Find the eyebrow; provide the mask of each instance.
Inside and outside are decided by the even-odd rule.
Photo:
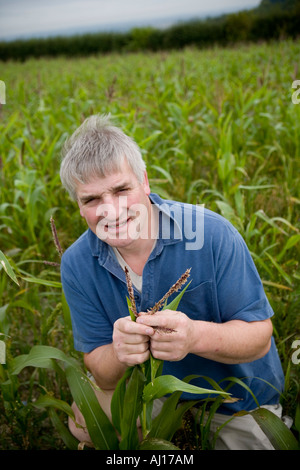
[[[87,195],[85,196],[79,197],[79,201],[82,203],[84,203],[92,199],[97,199],[102,197],[98,194],[89,194],[91,195]]]
[[[85,195],[79,197],[80,202],[83,203],[84,203],[92,199],[101,199],[103,193],[94,193]],[[129,182],[125,182],[120,184],[119,184],[110,188],[109,191],[110,192],[114,194],[118,192],[123,189],[127,188],[130,186]]]

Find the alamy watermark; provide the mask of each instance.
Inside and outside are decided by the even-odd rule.
[[[295,349],[295,351],[293,352],[291,360],[293,364],[298,365],[300,364],[300,340],[294,340],[292,344],[292,349]]]
[[[292,100],[293,104],[300,104],[300,80],[295,80],[294,82],[293,80],[292,87],[293,89],[297,89],[296,90],[292,95]],[[298,96],[299,94],[299,98]]]
[[[204,243],[204,205],[179,204],[175,202],[171,204],[164,203],[159,205],[155,205],[155,212],[149,214],[148,209],[144,204],[134,204],[128,205],[127,196],[118,198],[118,206],[111,204],[100,204],[96,211],[96,215],[99,219],[96,228],[96,233],[99,238],[104,241],[114,240],[156,239],[158,229],[160,238],[165,239],[178,239],[185,240],[185,246],[186,250],[198,250],[202,248]]]
[[[6,104],[6,89],[5,82],[1,80],[0,81],[0,105],[5,104]]]

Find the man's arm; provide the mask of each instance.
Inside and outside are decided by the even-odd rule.
[[[101,389],[106,390],[114,389],[128,367],[145,362],[149,357],[149,335],[154,334],[154,330],[150,327],[132,321],[130,317],[125,317],[118,320],[114,323],[113,338],[112,343],[101,346],[84,355],[84,362],[87,368],[92,374],[97,384]]]
[[[137,318],[137,322],[149,326],[158,326],[175,330],[173,333],[167,333],[156,331],[151,338],[150,345],[150,349],[153,356],[158,359],[172,361],[178,361],[182,359],[189,353],[195,354],[202,357],[222,363],[233,364],[248,362],[261,358],[268,352],[271,344],[272,329],[272,323],[270,319],[259,321],[247,322],[239,320],[232,320],[222,324],[204,321],[192,320],[181,312],[176,312],[168,310],[164,310],[152,315],[144,314]]]

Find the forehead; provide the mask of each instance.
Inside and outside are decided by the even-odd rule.
[[[108,191],[112,191],[116,188],[126,184],[133,184],[137,182],[136,176],[132,170],[129,166],[127,162],[123,162],[119,170],[113,171],[104,176],[100,176],[92,175],[86,183],[77,182],[76,187],[76,192],[78,198],[92,194],[101,194]]]

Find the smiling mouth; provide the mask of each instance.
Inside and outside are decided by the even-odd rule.
[[[104,229],[107,230],[116,230],[121,229],[121,228],[126,226],[127,224],[131,219],[130,217],[122,221],[114,222],[110,223],[106,223],[104,226]]]

